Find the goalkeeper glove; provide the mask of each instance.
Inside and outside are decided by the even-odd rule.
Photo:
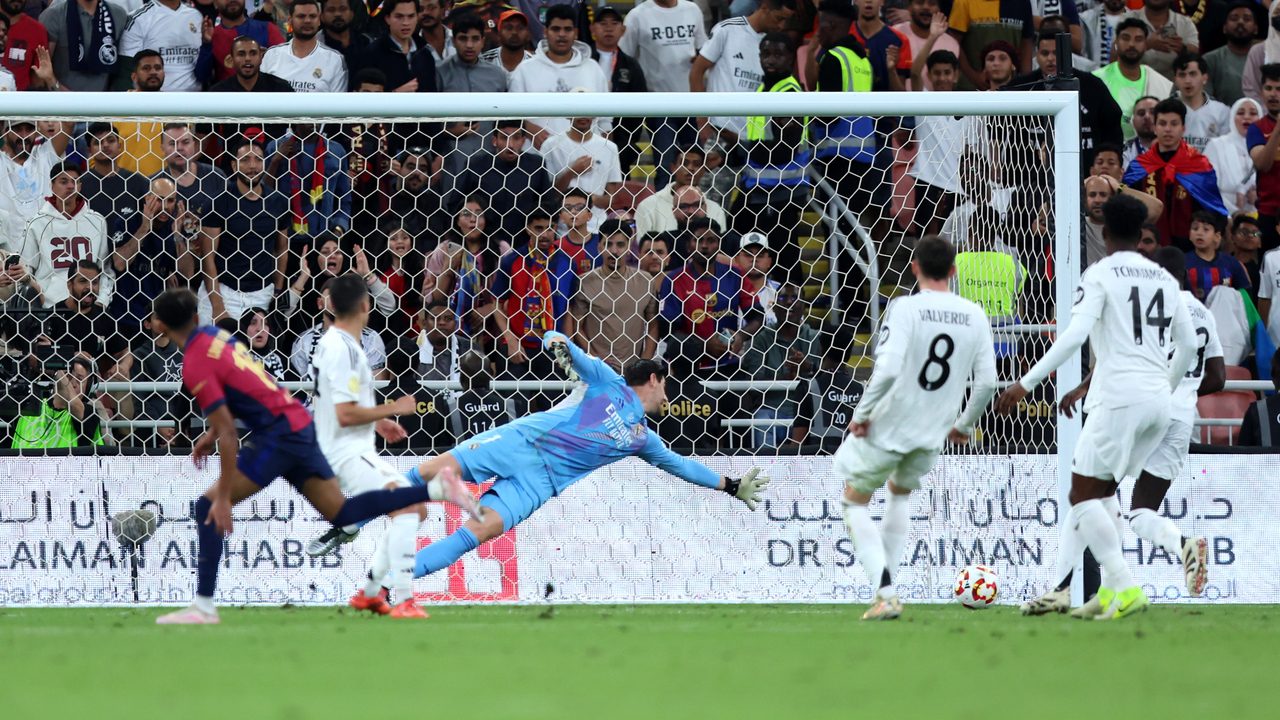
[[[558,342],[551,345],[551,349],[555,362],[565,374],[567,380],[571,382],[580,382],[580,377],[573,367],[571,354],[567,346],[564,343]]]
[[[761,492],[768,486],[770,479],[767,475],[762,475],[760,468],[752,468],[740,480],[726,477],[724,491],[742,501],[747,505],[750,510],[754,511],[762,500]]]

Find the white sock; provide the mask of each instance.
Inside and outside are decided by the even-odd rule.
[[[194,595],[193,606],[204,613],[211,615],[217,615],[217,610],[212,598],[198,595]]]
[[[885,566],[889,571],[891,579],[896,577],[909,527],[910,495],[898,495],[889,493],[886,505],[885,515],[882,520],[880,530],[883,536],[883,543],[885,555]]]
[[[842,504],[845,523],[859,560],[862,564],[870,585],[874,589],[880,589],[885,567],[885,552],[882,538],[871,517],[867,506],[846,501]],[[892,585],[887,589],[892,595]]]
[[[390,527],[377,542],[370,571],[370,575],[364,590],[366,597],[372,597],[378,594],[382,589],[384,580],[389,572],[390,564],[388,553],[389,537],[391,529]]]
[[[420,521],[416,513],[406,513],[393,518],[386,537],[388,547],[387,552],[390,563],[390,574],[392,581],[392,587],[397,603],[413,598],[412,585],[417,544],[417,531]]]
[[[1120,591],[1133,586],[1135,582],[1123,556],[1118,536],[1105,508],[1100,500],[1089,500],[1076,505],[1080,534],[1104,570],[1103,586],[1116,591]]]
[[[1078,528],[1079,520],[1076,506],[1071,506],[1061,525],[1056,570],[1055,588],[1060,585],[1067,576],[1073,572],[1080,560],[1084,547],[1084,542],[1079,533]]]
[[[1101,500],[1105,510],[1108,512],[1116,529],[1118,540],[1120,541],[1123,551],[1123,542],[1125,533],[1127,529],[1126,524],[1117,493]]]
[[[1135,533],[1141,538],[1155,544],[1174,557],[1180,557],[1182,542],[1182,534],[1175,524],[1168,518],[1159,515],[1151,509],[1141,508],[1130,513],[1129,523]]]
[[[438,502],[445,500],[445,495],[443,483],[438,476],[427,482],[427,486],[430,500]]]

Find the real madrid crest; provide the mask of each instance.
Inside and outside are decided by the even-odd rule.
[[[98,50],[98,60],[104,65],[112,65],[116,63],[117,59],[117,51],[113,37],[107,36],[102,40],[102,44]]]
[[[320,79],[322,76],[322,70],[320,67],[316,67],[313,72],[313,76],[317,79]]]
[[[198,30],[195,24],[193,23],[189,23],[189,31],[194,34],[198,32]]]

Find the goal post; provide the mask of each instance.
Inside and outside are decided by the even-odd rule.
[[[1069,320],[1083,262],[1080,226],[1081,187],[1079,101],[1075,92],[909,93],[689,93],[597,94],[572,92],[560,94],[477,93],[471,94],[363,93],[347,94],[11,93],[0,107],[0,128],[18,120],[75,122],[79,125],[69,147],[83,158],[87,151],[84,124],[96,122],[211,125],[213,140],[226,145],[216,128],[279,128],[273,138],[278,149],[286,128],[296,125],[326,129],[331,147],[344,146],[346,162],[354,162],[352,126],[383,122],[398,141],[383,166],[370,164],[366,180],[383,202],[365,210],[371,227],[383,234],[384,220],[399,218],[399,210],[387,201],[408,182],[410,162],[426,183],[443,183],[424,186],[449,222],[443,231],[421,227],[410,243],[424,242],[428,248],[409,294],[418,293],[412,317],[400,317],[395,330],[382,331],[383,358],[400,357],[386,393],[417,388],[433,399],[420,402],[422,415],[439,416],[440,435],[410,450],[422,454],[448,449],[450,440],[469,438],[494,416],[516,416],[560,400],[566,387],[552,371],[539,375],[535,361],[523,372],[497,373],[490,386],[495,397],[468,406],[463,398],[468,388],[456,367],[450,372],[427,372],[424,367],[438,368],[442,357],[460,357],[467,353],[450,345],[432,347],[432,310],[436,278],[448,278],[449,288],[442,301],[462,327],[476,316],[483,331],[496,332],[490,352],[495,368],[514,361],[501,331],[489,331],[498,310],[506,321],[536,324],[542,314],[578,313],[570,289],[557,301],[554,271],[541,306],[505,305],[489,287],[474,287],[464,292],[468,278],[477,277],[480,253],[470,253],[456,222],[466,213],[471,191],[448,193],[478,154],[489,152],[488,135],[495,121],[514,119],[716,117],[805,118],[811,131],[817,118],[872,117],[882,149],[872,165],[883,179],[865,195],[847,194],[845,181],[815,160],[806,167],[806,193],[794,215],[769,215],[756,226],[737,222],[743,212],[743,158],[734,156],[738,148],[719,146],[723,185],[714,172],[699,194],[702,213],[716,196],[729,226],[720,228],[727,244],[719,251],[731,255],[751,232],[767,236],[764,242],[775,260],[784,256],[778,237],[795,244],[790,267],[776,265],[772,275],[783,279],[770,302],[794,289],[804,306],[802,319],[814,332],[811,355],[793,370],[786,368],[786,352],[771,371],[768,348],[753,349],[758,333],[775,334],[787,310],[780,304],[772,322],[756,315],[759,287],[743,307],[715,308],[690,308],[685,299],[668,303],[659,294],[675,295],[675,282],[652,281],[653,306],[636,306],[635,317],[613,317],[617,324],[640,329],[626,349],[617,348],[618,362],[650,350],[646,333],[653,332],[653,345],[674,359],[673,373],[684,373],[656,425],[665,439],[681,451],[697,455],[718,472],[740,473],[756,463],[783,475],[780,498],[753,516],[725,515],[726,533],[742,533],[744,546],[716,547],[722,532],[683,521],[664,524],[687,501],[699,515],[730,513],[713,499],[691,494],[674,478],[654,478],[637,464],[620,463],[608,478],[615,486],[592,477],[543,510],[548,519],[518,528],[513,538],[485,546],[460,569],[421,581],[417,590],[433,601],[529,601],[537,598],[533,585],[554,582],[566,599],[585,601],[829,601],[841,597],[841,590],[824,590],[837,563],[848,560],[839,523],[825,525],[818,535],[809,534],[804,518],[819,520],[828,513],[823,501],[835,499],[838,488],[830,481],[826,457],[847,423],[847,410],[855,403],[870,372],[881,314],[893,296],[912,290],[908,253],[918,229],[942,227],[962,250],[984,250],[974,246],[986,203],[1001,206],[989,239],[1001,247],[1019,246],[1018,238],[1035,237],[1022,251],[1018,288],[1027,287],[995,329],[997,344],[1011,349],[1001,366],[1001,382],[1016,380],[1024,369],[1019,363],[1036,359],[1056,330]],[[44,498],[44,486],[77,461],[100,464],[84,477],[139,471],[144,478],[171,475],[184,487],[159,499],[148,494],[146,483],[119,484],[118,479],[101,480],[95,487],[105,513],[108,497],[113,509],[146,506],[152,514],[142,525],[156,535],[150,550],[137,541],[129,552],[144,563],[121,582],[105,570],[98,591],[107,602],[180,602],[174,594],[186,580],[175,560],[186,555],[183,533],[191,530],[180,498],[193,495],[207,478],[176,458],[141,458],[136,465],[105,450],[84,458],[62,458],[59,453],[27,450],[23,456],[0,457],[0,465],[17,477],[24,462],[34,469],[22,485],[0,491],[0,501],[24,509],[27,496]],[[249,591],[255,565],[266,565],[268,578],[259,596],[239,598],[243,602],[327,602],[349,582],[359,581],[374,540],[365,537],[345,550],[349,562],[330,565],[298,557],[296,544],[322,525],[290,503],[288,493],[273,487],[246,515],[260,518],[261,525],[249,525],[244,573],[230,572],[229,586]],[[264,152],[263,162],[273,185],[294,182],[294,190],[282,190],[280,230],[288,235],[290,260],[283,286],[266,301],[272,312],[286,313],[298,342],[310,328],[299,317],[321,316],[313,305],[322,288],[296,274],[302,250],[318,255],[311,241],[325,234],[308,225],[308,212],[331,200],[335,206],[330,217],[346,214],[347,231],[336,242],[339,268],[358,268],[356,245],[366,246],[350,219],[360,210],[343,210],[327,176],[286,159],[275,160]],[[975,449],[949,448],[948,457],[964,459],[1056,453],[1056,486],[1044,480],[1051,474],[1043,462],[1034,488],[1018,496],[1032,505],[1053,493],[1060,509],[1053,521],[1055,526],[1064,519],[1070,482],[1070,458],[1080,431],[1080,419],[1057,415],[1055,402],[1080,383],[1080,355],[1060,368],[1054,385],[1035,401],[1048,411],[1035,410],[1014,421],[990,418]],[[963,158],[943,158],[940,144],[922,144],[923,132],[914,119],[946,116],[973,118],[979,133],[983,191],[991,195],[963,213],[938,213],[919,222],[921,185],[912,174],[914,158],[963,167],[970,153],[967,139]],[[172,428],[182,432],[178,411],[162,403],[166,414],[158,417],[143,409],[150,398],[177,396],[175,377],[99,374],[94,387],[110,396],[102,427],[121,447],[145,446],[150,454],[163,454],[164,444],[151,439]],[[919,500],[915,512],[930,515],[930,523],[913,529],[910,543],[923,555],[911,576],[923,598],[937,599],[950,582],[950,570],[960,557],[985,552],[962,540],[964,531],[932,497]],[[665,190],[655,182],[653,172],[663,173],[652,138],[643,132],[633,138],[646,147],[623,185],[597,205],[598,192],[588,191],[584,211],[592,213],[591,232],[595,234],[616,215],[634,223],[641,198]],[[939,471],[957,496],[938,503],[986,498],[989,507],[999,488],[1018,483],[1009,463],[989,478],[962,478],[974,465],[956,461]],[[987,547],[1028,539],[1041,568],[1051,568],[1056,529],[1039,528],[1035,546],[1009,512],[1005,528],[977,530],[991,535]],[[46,513],[40,500],[33,526],[0,526],[0,561],[10,562],[4,545],[37,540],[36,525],[47,517],[51,524],[48,553],[57,537],[57,498]],[[233,277],[218,299],[227,304],[234,296],[247,317],[252,314],[254,291],[267,290],[269,272],[246,261],[243,271],[259,282],[237,286]],[[557,529],[582,524],[593,516],[585,509],[593,504],[627,508],[606,516],[621,529],[569,535],[565,543],[552,542]],[[676,230],[654,232],[689,247],[669,247],[673,260],[667,271],[698,252],[693,220],[682,218]],[[306,390],[310,381],[298,371],[305,368],[307,355],[277,348],[283,371],[278,377],[288,389]],[[554,207],[545,208],[555,237],[564,233],[564,194],[575,185],[554,172],[547,195],[556,197]],[[482,269],[485,278],[506,270],[502,259],[520,247],[514,239],[493,240],[493,261]],[[434,540],[457,527],[460,517],[436,512],[424,526],[423,536]],[[460,121],[475,123],[479,135],[466,145],[448,136],[448,124]],[[113,234],[110,251],[130,237],[137,214],[132,207]],[[1022,588],[1042,581],[1045,570],[1009,568]],[[720,318],[733,315],[741,326],[752,325],[755,336],[723,331]],[[492,224],[509,222],[515,207],[482,208]],[[706,359],[711,347],[721,343],[734,372]],[[788,434],[806,412],[806,441],[791,444]],[[198,257],[182,281],[197,289],[203,285]],[[96,491],[83,482],[68,492],[68,506]],[[776,571],[792,573],[770,587],[749,581]],[[1019,144],[1018,153],[993,161],[1002,140]],[[9,251],[28,256],[12,243],[25,240],[28,225],[24,220],[22,233],[9,233]],[[344,164],[345,191],[355,196],[356,171]],[[1045,134],[1023,132],[1018,123],[1030,118],[1043,127]],[[819,567],[804,565],[810,541],[818,548]],[[612,544],[603,557],[589,556],[591,541]],[[193,249],[200,242],[203,223],[195,222],[188,238]],[[848,374],[849,384],[841,389],[828,382],[839,370]],[[166,257],[165,273],[180,273],[181,257]],[[127,339],[131,345],[146,332],[139,317]],[[695,337],[699,353],[682,366],[680,361],[690,344]],[[1009,158],[1038,158],[1042,165],[1011,166]],[[382,260],[371,250],[363,261],[379,273]],[[310,590],[289,575],[297,570],[315,581]],[[418,150],[419,145],[433,147],[443,141],[454,154]],[[796,152],[813,148],[817,140],[807,131]],[[308,148],[303,138],[301,154],[315,160],[326,151]],[[627,262],[636,265],[640,237],[634,237]],[[404,310],[398,303],[384,313],[387,325]],[[327,255],[316,260],[315,275],[326,272]],[[125,292],[111,267],[106,274],[115,280],[112,292]],[[577,323],[583,337],[603,329]],[[858,583],[847,564],[840,571],[850,583]],[[204,288],[201,297],[216,312],[213,296]],[[221,168],[234,160],[221,157],[207,159]],[[710,320],[716,329],[706,334],[697,326]],[[800,218],[793,227],[782,226],[779,218]],[[673,188],[669,213],[680,210]],[[12,208],[13,198],[0,198],[0,209]],[[829,368],[822,361],[833,353],[840,356]],[[125,317],[112,315],[124,335]],[[384,237],[380,253],[393,252]],[[1028,246],[1043,257],[1026,258]],[[389,282],[381,284],[391,292],[402,293]],[[604,237],[593,252],[602,257]],[[1048,516],[1040,514],[1037,521],[1048,527]],[[304,290],[290,295],[296,281]],[[28,581],[40,585],[37,572]],[[439,250],[447,239],[451,249]],[[93,544],[85,546],[92,559]]]

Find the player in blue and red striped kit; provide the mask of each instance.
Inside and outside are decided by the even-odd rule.
[[[191,457],[200,468],[216,446],[220,456],[220,474],[214,485],[197,500],[195,518],[199,544],[197,593],[192,606],[157,618],[158,624],[216,624],[219,620],[213,599],[224,537],[232,532],[231,508],[281,477],[295,487],[325,518],[341,527],[430,500],[444,499],[440,484],[373,491],[346,498],[339,488],[332,471],[318,445],[311,416],[304,407],[274,381],[242,343],[218,327],[197,327],[197,297],[187,289],[164,291],[153,304],[153,327],[183,348],[183,384],[205,416],[210,429],[196,441]],[[235,421],[240,420],[251,432],[242,447],[239,442]]]

